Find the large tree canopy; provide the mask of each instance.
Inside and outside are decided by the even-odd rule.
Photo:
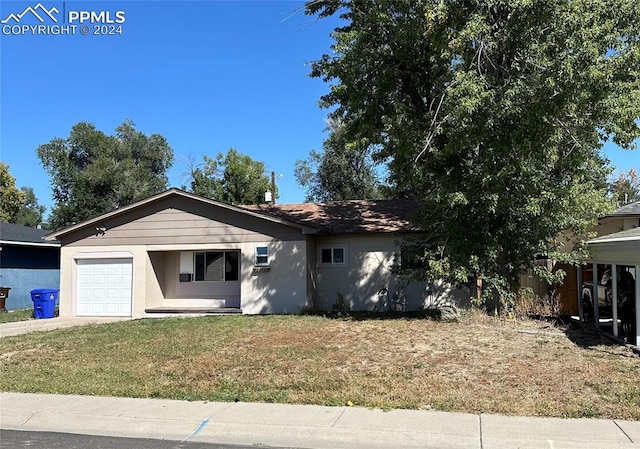
[[[371,147],[364,141],[352,142],[347,141],[343,125],[336,121],[330,121],[328,128],[330,132],[329,136],[324,143],[322,152],[312,151],[307,159],[296,161],[295,174],[297,183],[307,189],[306,200],[320,202],[359,199],[380,199],[385,193],[371,155]]]
[[[0,221],[32,227],[36,227],[42,224],[45,207],[39,204],[32,187],[22,187],[18,189],[15,183],[15,178],[9,173],[9,167],[5,164],[0,162]]]
[[[166,172],[173,162],[173,152],[165,138],[158,134],[146,135],[136,130],[132,121],[127,120],[117,128],[115,135],[110,136],[97,129],[92,123],[81,122],[73,126],[67,139],[57,138],[38,147],[37,153],[45,169],[51,177],[51,182],[55,204],[50,219],[51,225],[56,229],[109,211],[167,189],[167,180]]]
[[[23,195],[24,201],[15,217],[13,223],[35,228],[43,224],[43,217],[46,209],[44,205],[40,205],[32,187],[23,187],[19,188]]]
[[[348,141],[364,140],[380,148],[375,157],[389,161],[390,182],[397,196],[419,197],[425,203],[422,224],[427,232],[427,277],[443,276],[460,283],[477,274],[505,295],[516,285],[519,271],[532,265],[535,255],[553,255],[561,243],[555,238],[567,229],[578,239],[584,239],[590,226],[610,205],[606,195],[608,164],[599,151],[607,139],[631,150],[640,134],[638,123],[640,115],[640,2],[633,0],[328,0],[308,2],[306,12],[324,17],[340,13],[345,25],[335,29],[333,51],[313,63],[312,75],[331,83],[330,92],[321,99],[322,106],[335,108],[332,116],[345,122]]]
[[[0,163],[0,221],[5,222],[14,223],[16,217],[25,201],[25,196],[24,192],[18,189],[15,183],[15,178],[9,173],[9,166],[1,162]]]
[[[203,164],[199,166],[192,164],[189,169],[191,191],[198,195],[236,205],[260,204],[265,202],[265,192],[272,190],[271,182],[266,172],[265,163],[261,161],[255,161],[249,156],[243,154],[231,147],[226,154],[219,153],[215,159],[205,155]],[[277,198],[277,190],[271,193]]]

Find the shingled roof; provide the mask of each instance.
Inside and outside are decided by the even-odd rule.
[[[626,230],[611,234],[603,235],[588,241],[588,244],[600,243],[604,243],[616,241],[640,240],[640,228],[634,228]]]
[[[620,207],[611,213],[606,215],[605,217],[627,217],[640,216],[640,201],[635,201],[624,205]]]
[[[48,246],[55,246],[60,244],[58,243],[47,242],[43,238],[44,236],[50,233],[50,231],[28,227],[20,225],[8,223],[0,222],[0,242],[8,244],[14,244],[30,246],[35,246],[39,245]]]
[[[317,229],[320,234],[343,234],[413,232],[421,230],[415,223],[416,214],[419,210],[420,204],[417,200],[403,199],[395,199],[393,200],[359,200],[319,203],[287,204],[243,206],[244,209]]]

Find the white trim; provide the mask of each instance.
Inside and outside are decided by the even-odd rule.
[[[595,245],[601,243],[621,242],[630,241],[640,241],[640,236],[632,236],[626,237],[620,237],[600,238],[588,241],[587,244],[590,245]]]
[[[254,265],[257,267],[269,267],[270,265],[270,250],[269,245],[263,245],[265,244],[261,245],[257,245],[255,246],[254,255]],[[258,249],[260,248],[266,248],[267,251],[265,256],[264,254],[260,255],[258,253]],[[264,263],[259,263],[258,261],[258,257],[266,257],[267,261]]]
[[[102,251],[104,252],[85,252],[77,253],[72,257],[76,260],[81,259],[109,259],[120,258],[132,258],[135,256],[130,252],[126,251],[122,251],[114,252]]]
[[[635,319],[636,337],[636,345],[640,345],[640,264],[636,264],[635,267],[635,301],[636,315]]]
[[[347,267],[349,264],[349,249],[348,244],[344,243],[336,243],[332,244],[325,244],[318,247],[317,259],[317,263],[319,267],[324,267],[328,268],[333,267],[339,268],[343,267]],[[333,262],[334,253],[333,253],[335,249],[343,249],[343,263],[337,263]],[[322,262],[322,251],[326,249],[330,249],[332,261],[328,263]]]
[[[42,242],[44,243],[30,242],[8,241],[4,240],[0,240],[0,245],[9,245],[22,246],[45,247],[58,247],[58,248],[62,245],[59,243],[50,243]]]
[[[582,296],[583,295],[582,290],[583,281],[582,276],[583,265],[578,265],[576,271],[577,298],[578,306],[578,314],[580,321],[584,321],[584,314]]]
[[[81,257],[74,260],[74,277],[75,279],[73,289],[73,297],[75,312],[75,316],[110,316],[129,317],[133,316],[134,301],[133,296],[135,274],[134,263],[134,259],[132,254],[125,252],[101,253],[96,252],[94,253],[80,253],[81,255],[94,254],[107,254],[107,257]],[[127,309],[125,312],[115,311],[106,311],[103,313],[81,312],[80,307],[82,303],[80,296],[81,290],[81,280],[80,273],[81,267],[88,267],[94,265],[115,264],[120,263],[129,267],[130,271],[130,278],[128,284],[128,297]],[[124,302],[116,302],[116,304],[124,305]],[[114,257],[113,254],[120,254],[120,257]],[[88,304],[93,303],[89,300]],[[88,290],[93,292],[93,289]],[[107,305],[110,302],[106,301]],[[128,256],[122,254],[129,254]]]
[[[593,288],[592,293],[592,299],[594,311],[594,324],[596,328],[599,328],[599,291],[598,293],[599,288],[600,280],[598,272],[598,263],[594,262],[592,265],[593,271],[592,270],[593,276],[593,280],[592,284]]]
[[[611,303],[612,305],[613,335],[618,338],[618,311],[617,307],[618,303],[618,286],[617,269],[618,265],[614,264],[611,264],[611,277],[612,299]]]
[[[145,248],[148,252],[165,251],[190,251],[195,252],[225,250],[237,250],[241,242],[233,242],[229,243],[214,243],[192,244],[182,244],[160,245],[146,245]]]
[[[221,282],[225,283],[232,282],[240,282],[242,277],[241,267],[242,253],[240,249],[237,248],[232,250],[222,250],[200,251],[193,251],[194,265],[193,282],[199,283],[212,282]],[[215,280],[206,279],[207,275],[207,253],[222,253],[222,280],[214,279]],[[226,265],[227,261],[226,253],[237,253],[237,273],[238,279],[227,279]],[[199,280],[197,278],[198,275],[197,264],[196,260],[199,253],[203,255],[203,273],[204,278]]]

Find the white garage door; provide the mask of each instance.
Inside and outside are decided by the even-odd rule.
[[[77,316],[131,316],[132,290],[132,259],[82,259],[77,261]]]

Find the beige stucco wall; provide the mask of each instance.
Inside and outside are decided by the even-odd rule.
[[[166,279],[163,268],[165,267],[165,260],[159,253],[153,252],[146,252],[148,262],[146,265],[146,277],[144,299],[145,308],[156,307],[162,306],[165,295],[163,288]]]
[[[635,228],[640,226],[640,219],[638,218],[625,218],[623,221],[623,230],[627,230]]]
[[[241,276],[243,280],[241,287],[242,309],[244,314],[285,313],[297,313],[308,303],[307,278],[308,273],[305,261],[307,257],[307,246],[305,240],[281,242],[277,241],[244,243],[242,247],[242,253]],[[270,250],[269,265],[269,271],[254,270],[253,258],[255,253],[255,246],[268,245]]]
[[[93,246],[89,247],[61,247],[60,296],[59,300],[60,308],[60,316],[75,316],[77,312],[76,296],[77,292],[77,259],[99,259],[132,258],[132,317],[139,317],[144,316],[145,298],[149,298],[150,302],[159,299],[152,294],[160,289],[156,279],[148,276],[149,257],[144,246],[127,246],[126,248],[109,246]]]
[[[240,281],[240,298],[227,297],[225,307],[241,307],[244,314],[284,313],[297,313],[308,303],[307,281],[309,274],[306,262],[307,244],[305,240],[287,242],[268,241],[237,244],[234,249],[241,249]],[[209,282],[192,282],[188,284],[189,291],[183,287],[182,296],[174,292],[179,270],[179,251],[167,252],[147,251],[147,246],[142,245],[123,248],[105,246],[89,247],[66,247],[61,250],[60,316],[76,316],[77,273],[76,264],[77,259],[131,258],[133,262],[132,317],[145,317],[145,308],[167,305],[170,300],[183,298],[197,301],[190,304],[187,300],[184,305],[203,306],[202,302],[197,300],[216,297],[207,292]],[[268,271],[254,272],[254,262],[255,246],[270,246],[270,266]],[[227,284],[237,285],[236,281]]]
[[[207,306],[209,300],[221,300],[220,304],[210,301],[212,307],[219,306],[241,308],[244,314],[279,313],[297,313],[307,303],[307,285],[308,271],[304,262],[306,258],[306,244],[305,240],[281,242],[263,237],[266,240],[240,243],[209,244],[189,249],[195,251],[240,250],[240,282],[194,282],[182,283],[178,282],[180,250],[158,252],[163,260],[163,277],[164,305]],[[269,270],[261,268],[255,271],[255,252],[257,246],[267,246],[269,250]]]
[[[597,228],[597,236],[607,235],[635,228],[640,226],[640,219],[636,217],[629,218],[621,217],[608,217],[601,220]]]
[[[601,220],[593,230],[597,236],[607,235],[634,228],[640,226],[640,218],[608,217],[606,217]],[[559,251],[565,253],[571,252],[574,248],[576,241],[575,237],[567,231],[563,231],[558,238],[558,241],[561,245]]]
[[[169,198],[111,217],[62,236],[61,264],[60,316],[76,316],[77,271],[75,262],[78,257],[97,259],[130,257],[133,261],[132,317],[145,317],[145,308],[177,305],[186,299],[185,305],[203,306],[198,301],[217,300],[212,288],[223,296],[221,306],[242,308],[243,313],[295,313],[307,304],[309,293],[307,281],[310,276],[306,265],[307,241],[301,230],[293,227],[185,198]],[[178,282],[180,251],[222,250],[221,249],[241,250],[240,281],[224,283],[194,282],[182,284]],[[254,274],[255,247],[264,245],[270,247],[270,270]],[[97,232],[99,227],[107,228],[104,233]]]
[[[396,289],[396,280],[391,271],[391,267],[394,261],[394,256],[398,251],[399,237],[392,235],[356,235],[348,236],[317,237],[316,250],[317,296],[317,304],[320,308],[330,310],[337,301],[338,295],[342,295],[352,310],[385,310],[388,306],[378,292],[383,288],[389,289],[389,298]],[[327,247],[346,247],[348,264],[334,266],[321,264],[321,249]],[[407,299],[407,310],[414,310],[422,306],[426,295],[424,283],[415,283],[405,288],[405,295]]]
[[[307,298],[306,305],[312,309],[317,309],[317,274],[316,265],[317,261],[316,248],[316,236],[308,236],[306,240],[306,256],[307,292]]]

